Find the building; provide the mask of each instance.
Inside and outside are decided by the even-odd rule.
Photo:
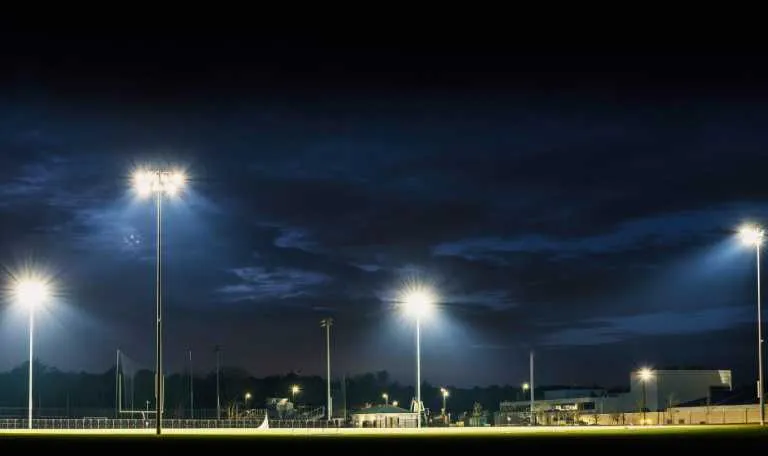
[[[388,405],[378,405],[357,410],[351,413],[352,427],[397,428],[417,427],[418,414],[399,407]]]
[[[732,390],[732,375],[730,370],[642,370],[631,373],[630,392],[625,397],[623,408],[627,412],[640,410],[644,407],[647,411],[658,411],[684,403],[695,401],[707,400],[713,394],[713,390]]]
[[[732,390],[731,370],[675,369],[641,370],[630,374],[630,384],[629,391],[615,393],[599,388],[563,388],[545,391],[538,391],[534,403],[534,420],[536,424],[552,425],[557,424],[597,424],[599,419],[598,415],[640,412],[657,412],[691,401],[705,401],[718,391]],[[496,426],[530,424],[530,401],[502,401],[494,419]]]

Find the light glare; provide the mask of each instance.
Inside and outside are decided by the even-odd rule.
[[[743,244],[750,246],[758,246],[762,244],[763,236],[764,232],[760,227],[752,225],[744,225],[739,231],[739,236]]]
[[[17,282],[14,290],[16,298],[20,304],[33,309],[41,305],[49,296],[48,285],[43,280],[37,279],[24,279]]]
[[[407,313],[417,318],[421,318],[430,314],[434,306],[435,298],[432,292],[425,288],[416,288],[405,293],[403,300],[403,304]]]
[[[134,188],[140,197],[146,197],[153,193],[158,194],[165,194],[171,196],[176,196],[184,186],[186,181],[186,177],[184,173],[180,171],[169,172],[161,171],[153,171],[139,170],[134,173],[133,180]]]
[[[643,368],[639,370],[638,375],[641,380],[645,382],[645,381],[650,380],[653,376],[653,372],[651,369],[647,368]]]

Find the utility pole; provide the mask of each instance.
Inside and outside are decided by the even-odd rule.
[[[342,379],[341,390],[342,388],[343,403],[344,405],[343,410],[343,414],[344,424],[346,424],[347,418],[347,397],[346,388],[347,384],[346,375],[343,375]]]
[[[217,421],[221,419],[221,409],[220,396],[220,355],[221,349],[219,345],[215,345],[216,361],[216,413],[217,413],[216,417]]]
[[[119,419],[120,401],[120,382],[119,378],[120,362],[120,350],[118,347],[116,354],[115,386],[115,417]]]
[[[194,379],[192,359],[192,353],[191,349],[188,350],[189,360],[189,370],[190,392],[190,418],[194,420],[194,392],[193,385]]]
[[[322,320],[320,325],[326,329],[326,350],[327,372],[327,418],[329,422],[332,418],[332,408],[331,385],[330,341],[330,329],[333,324],[333,319],[329,317]]]
[[[534,380],[534,353],[532,350],[530,353],[530,392],[531,390],[530,399],[530,425],[535,425],[534,400],[535,391]]]

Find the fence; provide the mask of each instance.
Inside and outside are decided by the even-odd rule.
[[[153,417],[146,419],[82,418],[78,419],[62,418],[41,418],[32,420],[32,428],[37,429],[154,429],[156,423]],[[217,420],[213,419],[162,419],[162,428],[173,429],[195,429],[218,428],[224,429],[239,428],[258,428],[263,422],[263,414],[260,419]],[[328,422],[324,420],[278,420],[268,420],[269,428],[334,428],[339,427],[338,422]],[[0,419],[0,429],[22,429],[27,428],[29,423],[27,419],[19,418]]]

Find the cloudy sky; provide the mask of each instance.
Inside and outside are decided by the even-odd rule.
[[[332,315],[332,362],[335,375],[385,369],[406,384],[414,378],[414,326],[397,305],[398,291],[414,282],[430,286],[440,299],[434,315],[422,323],[423,378],[434,384],[517,384],[527,377],[529,350],[535,350],[539,382],[621,384],[637,366],[702,366],[733,369],[736,383],[751,383],[756,374],[755,254],[733,240],[740,223],[766,219],[767,104],[758,75],[725,58],[612,58],[608,55],[543,57],[500,51],[481,55],[467,49],[313,47],[276,41],[67,40],[35,40],[15,50],[0,95],[0,260],[6,271],[6,285],[26,270],[44,271],[55,286],[55,298],[38,317],[36,350],[42,361],[66,370],[106,371],[120,348],[134,367],[153,368],[155,231],[153,205],[132,192],[131,173],[142,166],[183,169],[189,178],[184,194],[163,203],[166,368],[180,371],[189,348],[200,371],[214,368],[213,346],[221,344],[226,364],[242,366],[256,375],[324,371],[324,336],[319,320]],[[20,364],[27,355],[27,321],[24,312],[8,298],[0,309],[0,370]]]

